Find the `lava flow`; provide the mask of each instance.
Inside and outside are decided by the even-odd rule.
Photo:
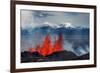
[[[58,52],[63,50],[62,45],[63,38],[61,33],[58,38],[55,40],[54,44],[52,44],[50,37],[50,36],[51,35],[47,34],[44,39],[43,44],[41,45],[38,44],[36,47],[36,49],[32,48],[29,49],[30,53],[38,52],[39,54],[45,57],[45,56],[50,55],[55,52]]]

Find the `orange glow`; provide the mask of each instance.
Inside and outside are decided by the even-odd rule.
[[[35,51],[34,48],[30,48],[29,51],[31,53],[33,53]]]
[[[51,40],[49,34],[47,34],[44,40],[43,45],[41,51],[42,49],[42,53],[40,53],[44,56],[49,55],[52,53],[52,49]]]
[[[40,45],[37,45],[36,50],[39,54],[41,54],[41,50]]]
[[[62,44],[63,38],[61,33],[58,38],[57,40],[56,38],[54,45],[52,45],[51,39],[49,34],[47,34],[46,37],[45,37],[42,45],[37,45],[35,50],[34,51],[34,48],[29,49],[30,52],[33,53],[35,51],[37,52],[45,57],[45,56],[50,55],[55,52],[58,52],[62,50],[63,48],[62,49]]]
[[[54,52],[58,52],[62,50],[62,42],[63,38],[62,40],[62,35],[60,34],[58,39],[55,41],[54,48]]]

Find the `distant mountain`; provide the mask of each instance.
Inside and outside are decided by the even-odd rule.
[[[47,27],[55,29],[62,28],[68,28],[73,29],[71,28],[80,29],[84,29],[85,28],[90,29],[87,27],[75,26],[71,25],[73,24],[67,23],[61,24],[57,24],[46,22],[44,23],[39,26],[39,25],[34,27],[30,27],[24,28],[22,27],[20,28],[24,30],[25,28],[27,30],[37,28],[41,28],[46,27],[49,28]]]
[[[62,33],[63,34],[72,35],[70,34],[75,35],[75,34],[78,35],[76,34],[80,35],[78,34],[83,35],[88,35],[89,33],[89,28],[76,27],[76,28],[71,27],[67,27],[59,25],[59,29],[58,27],[52,27],[48,25],[44,26],[46,25],[34,28],[25,29],[21,28],[21,34],[24,35],[28,35],[28,34],[37,32],[38,33],[44,33],[45,34],[50,33],[57,34]]]
[[[53,28],[58,28],[65,27],[65,28],[69,27],[74,28],[76,26],[74,26],[70,23],[66,22],[68,23],[58,24],[48,22],[44,22],[43,26],[44,25],[45,26],[49,26]]]
[[[42,62],[55,61],[62,61],[75,60],[84,60],[89,59],[89,54],[84,55],[80,56],[77,56],[72,52],[67,51],[63,50],[65,51],[56,52],[52,54],[45,57],[44,57],[38,53],[37,52],[31,53],[27,52],[29,51],[25,52],[21,52],[21,61],[22,63],[29,62]]]

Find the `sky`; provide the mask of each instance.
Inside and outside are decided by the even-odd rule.
[[[85,13],[81,12],[82,13],[78,12],[66,12],[56,11],[58,12],[54,11],[47,11],[33,10],[21,10],[20,14],[21,12],[21,27],[24,28],[33,28],[39,26],[46,25],[47,24],[51,26],[58,25],[59,24],[63,24],[67,26],[80,27],[89,27],[89,13]]]

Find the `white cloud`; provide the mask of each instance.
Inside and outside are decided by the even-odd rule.
[[[21,27],[24,28],[31,28],[39,25],[37,21],[36,23],[35,16],[33,14],[35,13],[32,11],[26,10],[22,10],[21,13]]]

